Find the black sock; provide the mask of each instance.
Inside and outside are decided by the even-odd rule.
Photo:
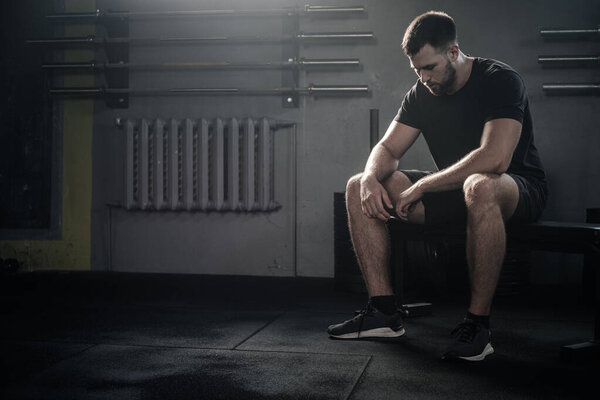
[[[473,314],[468,311],[467,312],[466,317],[469,319],[473,320],[474,322],[479,323],[485,327],[485,328],[490,329],[490,326],[489,315],[477,315]]]
[[[390,295],[386,296],[375,296],[370,298],[371,304],[378,310],[387,315],[395,314],[397,312],[396,299],[395,295]]]

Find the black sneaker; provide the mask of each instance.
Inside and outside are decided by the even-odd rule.
[[[405,332],[403,327],[401,314],[397,312],[391,315],[387,315],[381,312],[374,307],[369,302],[365,308],[356,314],[353,318],[339,324],[328,326],[328,332],[330,337],[342,339],[354,339],[374,337],[385,338],[402,336]]]
[[[444,359],[453,359],[457,358],[469,361],[480,361],[494,352],[491,342],[491,334],[490,330],[468,318],[466,318],[452,331],[452,335],[456,338],[454,342],[441,357]]]

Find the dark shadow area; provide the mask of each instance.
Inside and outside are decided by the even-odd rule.
[[[52,105],[48,90],[49,84],[41,68],[44,58],[44,54],[26,43],[27,38],[48,36],[52,28],[43,17],[52,7],[52,2],[36,0],[13,2],[2,2],[1,17],[0,41],[2,48],[0,55],[0,89],[2,93],[0,100],[0,123],[2,127],[0,138],[0,229],[49,229],[51,222],[51,186],[53,166],[52,153],[53,137]]]
[[[594,387],[599,361],[559,361],[560,345],[586,340],[591,335],[592,310],[573,299],[540,290],[529,291],[526,296],[498,299],[492,321],[494,353],[483,362],[442,361],[440,357],[449,342],[451,330],[464,314],[464,296],[436,296],[432,315],[405,319],[406,334],[398,339],[372,340],[330,340],[326,333],[327,324],[343,321],[365,302],[365,295],[335,290],[333,279],[181,275],[72,272],[40,272],[5,276],[0,282],[0,317],[4,323],[0,334],[2,398],[26,399],[33,398],[247,399],[326,399],[449,398],[460,394],[460,398],[584,398]]]

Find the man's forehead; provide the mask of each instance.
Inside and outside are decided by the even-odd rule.
[[[418,53],[409,58],[411,65],[411,67],[418,68],[429,65],[437,63],[440,55],[430,44],[427,44],[421,48]]]

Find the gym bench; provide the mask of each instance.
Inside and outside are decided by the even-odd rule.
[[[561,347],[560,358],[564,360],[568,360],[585,356],[600,357],[600,224],[590,223],[573,223],[541,221],[536,223],[507,227],[507,246],[514,244],[534,250],[583,254],[593,267],[595,279],[594,302],[594,336],[590,341]],[[410,260],[407,255],[406,241],[425,241],[433,243],[464,243],[466,235],[464,229],[458,230],[451,227],[428,227],[421,225],[405,223],[396,218],[391,218],[387,224],[391,240],[391,249],[390,266],[395,276],[403,277],[404,268]],[[406,316],[424,315],[430,313],[431,303],[421,303],[403,304],[403,288],[400,280],[394,278],[395,289]]]

